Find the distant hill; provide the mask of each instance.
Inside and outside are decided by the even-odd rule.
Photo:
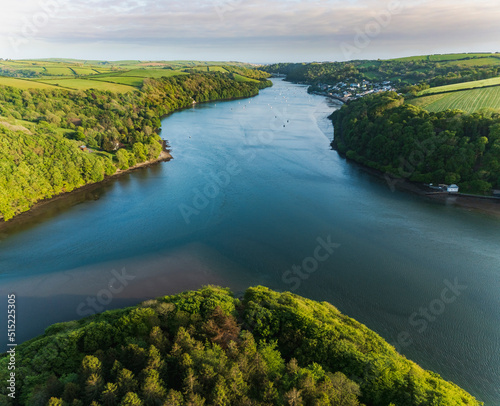
[[[11,86],[23,89],[54,89],[83,90],[92,89],[122,93],[130,92],[141,88],[145,78],[156,78],[177,76],[192,73],[214,72],[231,73],[236,76],[232,78],[243,82],[242,77],[252,80],[264,79],[268,76],[254,69],[253,65],[239,62],[174,61],[142,61],[134,60],[112,61],[104,61],[48,58],[50,59],[22,60],[0,60],[0,86]]]
[[[344,62],[303,63],[281,63],[269,65],[263,68],[267,72],[286,74],[287,80],[312,84],[322,83],[334,85],[339,82],[360,81],[364,80],[375,81],[390,81],[400,89],[404,91],[410,91],[409,87],[415,85],[426,85],[430,87],[446,85],[496,77],[500,75],[500,53],[465,53],[461,54],[428,55],[408,57],[385,60],[355,60]]]
[[[342,314],[329,303],[312,301],[290,293],[278,293],[263,287],[249,288],[241,299],[235,298],[227,289],[206,287],[198,291],[190,291],[145,302],[135,307],[110,311],[81,320],[53,325],[43,335],[17,347],[17,358],[21,361],[16,370],[18,396],[13,400],[8,398],[6,384],[0,387],[0,404],[5,405],[179,405],[318,405],[353,406],[363,404],[376,406],[471,405],[481,404],[465,391],[434,373],[424,370],[398,353],[378,335],[363,325]],[[6,383],[8,358],[5,354],[0,357],[0,380]]]
[[[471,113],[484,108],[500,109],[500,82],[500,53],[455,53],[404,57],[386,60],[356,60],[344,62],[306,63],[282,63],[270,65],[262,68],[268,72],[285,74],[287,80],[310,84],[312,90],[320,88],[321,84],[334,85],[341,83],[362,83],[362,81],[378,82],[389,81],[396,90],[405,95],[407,102],[434,112],[450,109],[456,109]]]

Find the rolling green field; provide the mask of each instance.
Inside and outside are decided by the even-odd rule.
[[[92,77],[91,81],[99,81],[125,85],[137,87],[141,87],[144,81],[144,78],[139,77],[119,76],[105,76],[103,77]]]
[[[54,86],[51,85],[30,80],[0,76],[0,86],[10,86],[22,89],[54,89]]]
[[[459,83],[450,85],[435,87],[427,89],[419,93],[418,96],[421,96],[438,93],[449,92],[460,90],[479,88],[489,86],[493,86],[500,85],[500,76],[495,78],[485,79],[476,81]]]
[[[496,56],[486,57],[470,59],[456,60],[444,61],[443,64],[446,65],[456,65],[470,67],[487,66],[500,65],[500,55]]]
[[[226,73],[227,71],[224,67],[218,66],[210,66],[209,69],[210,72],[219,72]]]
[[[458,54],[453,54],[433,55],[429,55],[429,56],[428,60],[433,61],[441,61],[458,60],[468,58],[485,58],[489,57],[495,54],[487,53],[462,53]]]
[[[83,76],[101,73],[111,72],[111,69],[99,66],[86,65],[83,61],[78,63],[49,62],[33,61],[10,61],[0,61],[0,67],[2,70],[23,76],[28,72],[35,75],[42,76]]]
[[[427,109],[428,111],[435,112],[451,109],[458,109],[470,113],[477,111],[482,108],[487,108],[500,109],[500,85],[494,87],[482,88],[458,91],[450,93],[430,95],[417,98],[408,101],[408,103]]]
[[[47,59],[43,60],[0,60],[0,85],[17,87],[22,89],[33,88],[45,89],[58,88],[63,88],[71,90],[77,90],[96,89],[122,93],[136,90],[141,87],[145,78],[161,78],[200,72],[220,72],[225,73],[229,72],[223,66],[242,67],[248,68],[252,65],[241,63],[217,62],[179,61],[140,61],[134,60],[109,62],[105,61],[94,61],[67,59]],[[237,74],[236,81],[253,81],[253,80]]]
[[[82,76],[91,75],[102,73],[102,72],[97,70],[93,68],[85,67],[70,67],[71,71],[75,73],[74,74]]]
[[[251,67],[250,64],[235,62],[195,61],[143,61],[135,60],[113,61],[97,61],[66,59],[43,59],[39,60],[0,60],[0,75],[5,76],[12,76],[28,78],[39,78],[47,76],[58,76],[62,77],[98,75],[107,74],[112,75],[121,73],[127,76],[152,77],[166,77],[178,74],[183,74],[182,70],[189,69],[193,69],[197,71],[226,72],[225,66]]]
[[[51,79],[50,80],[44,79],[38,82],[70,89],[81,90],[94,89],[106,91],[110,91],[119,93],[123,93],[136,90],[135,87],[119,84],[99,81],[87,79]]]
[[[459,53],[457,54],[442,54],[428,55],[414,56],[398,58],[390,59],[392,61],[403,61],[407,62],[412,61],[427,61],[438,62],[459,61],[464,62],[468,60],[465,58],[477,58],[474,60],[478,61],[480,59],[496,59],[491,56],[495,56],[500,59],[500,54],[484,53]],[[496,62],[497,63],[500,61],[497,58]],[[472,61],[474,59],[468,59]]]
[[[68,67],[47,67],[49,68],[45,68],[45,70],[44,74],[46,75],[55,76],[59,76],[74,75],[73,71]]]
[[[227,70],[225,69],[221,66],[198,66],[196,67],[189,68],[187,69],[191,72],[218,72],[227,73]]]
[[[136,69],[124,72],[119,74],[118,76],[134,77],[147,78],[153,78],[168,77],[188,74],[178,70],[162,69],[148,69],[142,68],[144,69]]]
[[[239,74],[234,74],[234,79],[239,82],[258,82],[258,80],[246,77]]]

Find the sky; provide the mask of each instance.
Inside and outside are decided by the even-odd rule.
[[[189,0],[0,0],[0,58],[19,59],[56,57],[101,60],[194,60],[239,61],[255,63],[328,61],[387,58],[438,53],[465,52],[500,52],[500,10],[497,0],[387,0]]]

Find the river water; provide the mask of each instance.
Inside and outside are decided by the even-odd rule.
[[[251,99],[203,104],[164,118],[161,136],[171,142],[173,161],[142,169],[60,199],[0,228],[0,297],[5,297],[0,306],[0,343],[5,349],[6,293],[17,294],[17,342],[39,335],[51,323],[79,318],[103,310],[135,304],[141,300],[195,288],[210,283],[228,286],[238,295],[248,286],[260,284],[279,290],[289,290],[312,299],[329,301],[342,311],[376,331],[409,358],[465,388],[488,405],[500,405],[500,221],[486,215],[428,201],[404,192],[392,192],[386,183],[340,158],[329,146],[333,130],[327,117],[337,106],[320,96],[308,95],[305,87],[274,79],[275,85]]]

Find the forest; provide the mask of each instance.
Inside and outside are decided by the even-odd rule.
[[[109,311],[79,320],[52,325],[46,329],[45,334],[19,345],[16,350],[16,358],[23,361],[16,366],[16,399],[8,398],[6,385],[0,386],[0,405],[58,406],[113,406],[255,405],[412,406],[478,405],[482,404],[456,385],[441,378],[438,374],[425,370],[396,352],[394,348],[365,326],[342,314],[329,303],[312,301],[288,292],[279,293],[264,287],[249,288],[242,297],[236,297],[227,289],[209,286],[196,291],[189,291],[144,302],[134,307]],[[9,358],[4,353],[0,358],[0,380],[6,383]]]
[[[123,93],[117,93],[92,89],[76,91],[61,89],[23,89],[12,87],[0,86],[0,218],[7,220],[24,211],[28,210],[37,202],[91,183],[101,181],[104,177],[115,173],[117,169],[123,170],[142,162],[157,159],[162,149],[158,134],[162,117],[176,110],[190,106],[194,103],[254,96],[262,88],[273,85],[266,79],[242,82],[232,79],[229,73],[209,72],[163,78],[145,78],[140,90]]]
[[[350,102],[333,113],[334,133],[333,147],[351,159],[395,177],[416,182],[453,184],[458,183],[463,192],[488,195],[492,190],[500,187],[500,111],[487,108],[471,114],[458,110],[449,110],[437,112],[429,112],[419,107],[404,103],[404,98],[393,91],[366,96]]]

